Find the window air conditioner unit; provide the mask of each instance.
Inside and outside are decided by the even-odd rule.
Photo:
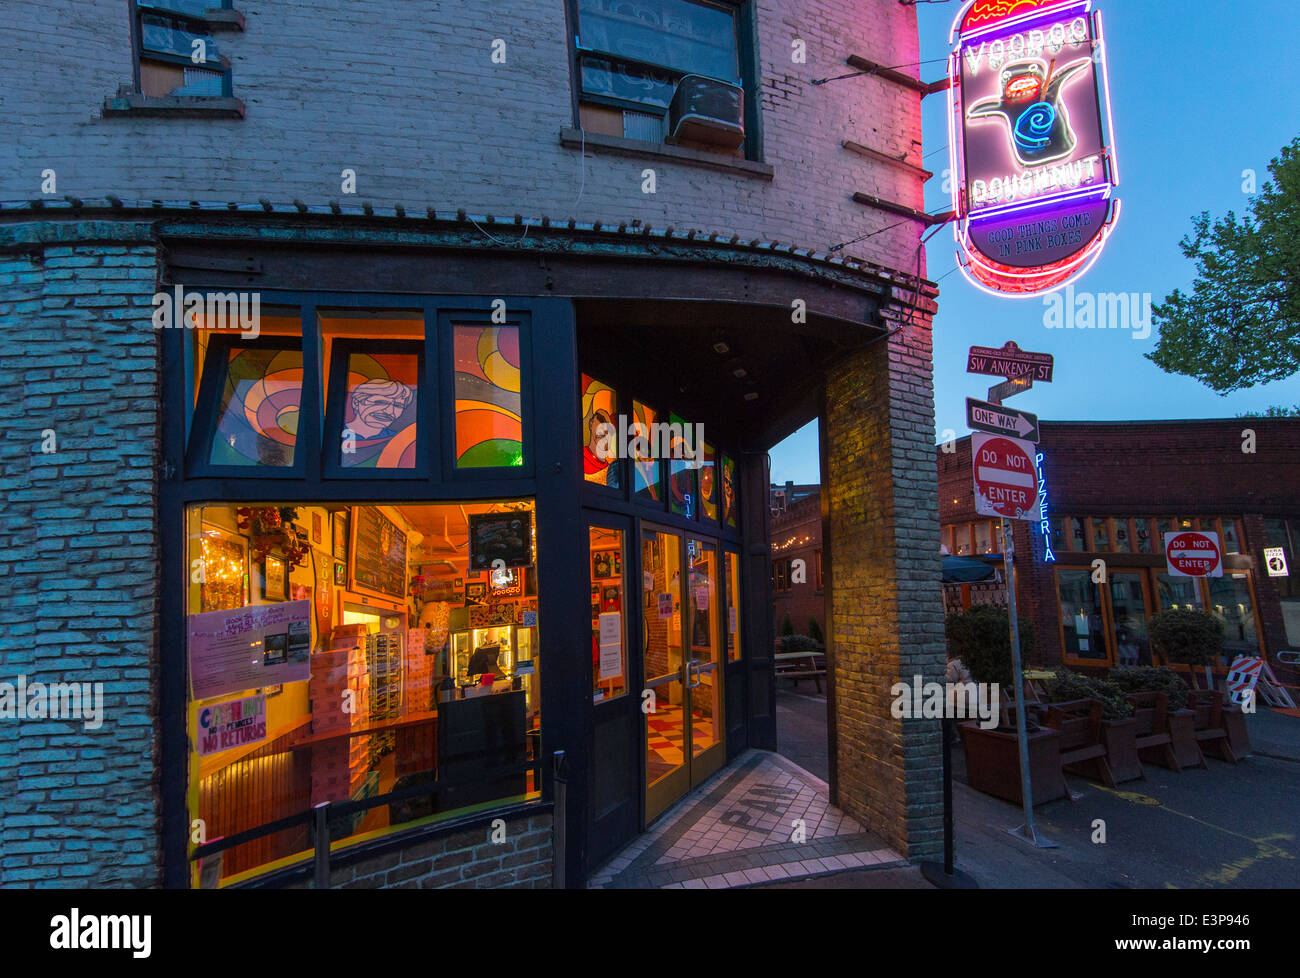
[[[679,81],[669,107],[667,120],[668,142],[689,141],[714,145],[733,149],[740,146],[745,139],[743,93],[740,87],[698,75],[685,75]]]

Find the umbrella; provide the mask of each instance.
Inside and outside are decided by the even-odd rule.
[[[980,560],[957,556],[942,556],[942,583],[968,583],[994,579],[996,568]]]

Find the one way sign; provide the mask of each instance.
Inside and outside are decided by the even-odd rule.
[[[1030,413],[967,398],[967,425],[971,429],[992,434],[1007,435],[1035,443],[1039,441],[1038,417]]]

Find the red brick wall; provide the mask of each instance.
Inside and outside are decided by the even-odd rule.
[[[774,620],[779,638],[785,617],[789,615],[796,634],[807,635],[809,618],[815,619],[824,637],[825,633],[825,592],[817,586],[817,552],[822,548],[822,525],[819,493],[793,503],[782,515],[771,517],[772,560],[801,559],[805,562],[806,578],[805,583],[791,583],[790,590],[774,592]]]

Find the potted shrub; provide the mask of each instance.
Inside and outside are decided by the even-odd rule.
[[[1185,708],[1190,690],[1182,678],[1169,667],[1124,667],[1110,670],[1108,678],[1126,691],[1134,704],[1138,725],[1139,751],[1143,758],[1174,770],[1187,766],[1204,766],[1204,760],[1195,737],[1194,714]]]
[[[1207,688],[1214,688],[1211,667],[1220,663],[1223,653],[1225,640],[1223,623],[1219,618],[1207,612],[1184,609],[1174,609],[1157,613],[1149,620],[1148,632],[1152,647],[1169,662],[1205,669]]]
[[[1000,692],[999,701],[1006,702],[1005,692],[1013,689],[1008,611],[1000,606],[980,605],[963,612],[949,616],[946,623],[949,657],[960,659],[977,683],[997,684]],[[984,729],[975,721],[959,724],[964,749],[968,782],[974,789],[1017,803],[1022,803],[1018,737],[1013,717],[1004,708],[1002,722],[996,729]],[[1026,715],[1027,741],[1031,789],[1035,806],[1067,796],[1067,790],[1061,767],[1058,732],[1041,727]],[[1027,656],[1033,649],[1032,623],[1021,617],[1020,628],[1022,656]]]
[[[1059,702],[1081,699],[1094,699],[1101,702],[1101,739],[1106,749],[1107,766],[1111,776],[1112,785],[1144,777],[1137,742],[1137,724],[1132,703],[1128,699],[1124,689],[1114,682],[1058,669],[1045,684],[1050,701]]]
[[[1009,621],[1007,608],[994,605],[976,605],[966,611],[948,616],[945,625],[949,658],[960,658],[977,683],[996,683],[1007,690],[1013,690]],[[1034,648],[1034,632],[1030,620],[1020,616],[1019,627],[1022,664],[1032,655]]]

